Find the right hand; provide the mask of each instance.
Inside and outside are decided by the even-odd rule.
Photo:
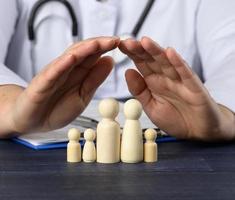
[[[62,55],[47,66],[37,75],[33,79],[27,88],[25,89],[18,95],[13,104],[8,115],[9,125],[9,131],[20,133],[42,131],[47,131],[59,128],[65,126],[77,117],[83,111],[90,101],[96,90],[100,85],[104,81],[111,71],[113,66],[113,60],[109,57],[100,57],[105,53],[117,47],[119,43],[119,38],[115,37],[97,37],[99,38],[88,39],[73,45]]]

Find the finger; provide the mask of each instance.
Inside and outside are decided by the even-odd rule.
[[[124,41],[120,44],[122,45],[121,47],[124,53],[125,53],[133,60],[141,74],[145,77],[150,75],[154,73],[157,73],[162,74],[161,68],[156,66],[156,63],[154,67],[151,65],[156,61],[152,58],[149,58],[150,55],[145,51],[142,46],[140,42],[139,41],[139,46],[138,44],[134,45],[134,41],[130,41],[130,40],[128,41]],[[143,51],[147,53],[145,54],[148,54],[148,62],[140,56],[137,56],[144,52]],[[142,48],[138,50],[136,50],[134,49],[137,48]],[[151,69],[154,68],[154,70]]]
[[[57,79],[60,77],[70,68],[75,65],[76,61],[76,59],[73,55],[69,54],[65,55],[64,55],[56,59],[57,60],[53,62],[53,69],[52,66],[49,66],[49,67],[45,69],[40,73],[32,80],[32,84],[29,85],[29,88],[33,87],[34,91],[38,93],[42,93],[47,91],[53,87]]]
[[[62,76],[56,85],[56,86],[58,89],[61,85],[66,84],[66,88],[71,88],[76,87],[85,79],[87,75],[97,62],[101,56],[101,53],[99,53],[89,56],[78,66],[73,67],[73,68],[66,76],[66,74]]]
[[[79,92],[81,97],[86,99],[85,100],[85,101],[89,100],[93,95],[98,87],[100,86],[110,73],[113,67],[114,63],[113,59],[112,58],[108,56],[103,56],[105,57],[100,58],[96,64],[94,65],[92,69],[89,73],[86,78],[83,82],[81,88]]]
[[[113,49],[117,47],[119,43],[119,39],[115,37],[105,37],[95,40],[95,39],[82,43],[84,44],[76,47],[78,48],[75,48],[69,51],[58,58],[56,59],[44,69],[38,78],[36,78],[37,82],[41,83],[39,88],[38,86],[38,92],[42,92],[47,90],[54,86],[54,85],[59,78],[63,75],[67,75],[72,69],[71,68],[80,64],[88,57],[92,55],[97,54],[97,52],[101,54]]]
[[[95,54],[90,56],[86,59],[80,65],[76,67],[70,72],[69,77],[66,83],[69,87],[77,86],[81,84],[87,77],[87,76],[90,72],[94,66],[98,61],[101,57],[101,54],[99,53]]]
[[[110,50],[111,49],[107,50],[107,48],[103,50],[101,50],[97,53],[89,56],[81,63],[76,67],[75,68],[71,73],[72,73],[72,75],[69,81],[73,84],[78,84],[83,81],[86,77],[90,70],[98,60],[102,54],[104,54]],[[101,38],[98,39],[108,39],[103,37]],[[93,41],[93,39],[91,39],[87,41]],[[119,43],[119,40],[118,43],[116,45],[120,44]]]
[[[155,62],[149,62],[148,64],[152,69],[158,73],[161,71],[169,78],[173,80],[178,80],[179,78],[179,76],[177,72],[168,60],[168,59],[165,53],[165,50],[161,47],[155,42],[149,38],[147,37],[143,37],[141,41],[141,43],[144,49],[154,58]],[[158,69],[160,68],[161,70]]]
[[[126,47],[126,48],[130,53],[134,55],[140,59],[145,60],[153,61],[153,59],[151,55],[145,51],[140,42],[131,38],[129,39],[128,39],[124,41],[123,42]]]
[[[169,48],[166,50],[166,54],[168,58],[172,65],[175,69],[179,75],[181,80],[187,88],[188,88],[192,91],[197,92],[201,91],[203,87],[203,85],[200,80],[197,76],[190,68],[187,64],[176,51],[172,48]]]
[[[134,97],[140,101],[144,108],[145,107],[151,102],[152,97],[151,93],[146,84],[143,78],[136,70],[130,69],[128,70],[127,70],[125,75],[128,87],[128,88],[130,92]]]
[[[137,68],[144,77],[148,76],[154,72],[146,65],[146,64],[145,60],[140,57],[136,55],[136,51],[140,52],[141,51],[144,49],[136,50],[135,52],[131,51],[128,47],[128,43],[127,45],[126,41],[121,41],[119,45],[119,49],[124,53],[128,55],[133,61],[135,64]],[[142,46],[137,44],[138,46],[137,48],[141,48],[143,47],[139,47]],[[135,47],[133,46],[136,44],[130,44],[134,47],[130,47],[133,48]]]
[[[101,53],[99,53],[88,56],[80,65],[75,68],[77,68],[81,69],[82,68],[87,71],[89,71],[89,69],[93,67],[101,56],[102,56],[103,52]]]
[[[135,55],[130,52],[127,48],[124,40],[120,41],[118,48],[119,48],[121,52],[127,55],[133,60],[135,57]],[[137,56],[136,59],[138,59]]]
[[[75,52],[82,47],[85,48],[87,48],[88,52],[91,51],[91,52],[96,53],[104,51],[109,51],[117,47],[120,41],[121,40],[117,37],[97,37],[95,38],[91,38],[80,42],[75,44],[67,50],[66,49],[66,53]]]
[[[78,47],[79,46],[91,41],[99,40],[103,40],[116,39],[120,41],[120,38],[116,36],[101,36],[97,37],[94,37],[83,40],[80,41],[73,44],[68,48],[67,48],[66,52],[70,50]]]
[[[98,60],[102,54],[104,54],[110,50],[111,50],[114,48],[110,46],[109,47],[110,43],[105,43],[104,41],[100,47],[98,51],[97,51],[98,53],[90,55],[84,59],[81,63],[77,63],[73,70],[73,71],[70,72],[68,83],[71,86],[75,84],[80,84],[86,77],[86,76],[90,71],[90,70],[95,64]],[[93,39],[91,40],[89,40],[89,41],[97,43],[99,47],[98,41],[94,41]],[[103,37],[98,39],[102,40],[107,40],[107,36],[106,38]],[[115,45],[115,47],[119,44],[118,39],[117,42]],[[106,44],[108,46],[105,46]],[[85,45],[84,43],[83,45]],[[103,48],[102,46],[103,44]],[[81,46],[80,47],[81,49]]]

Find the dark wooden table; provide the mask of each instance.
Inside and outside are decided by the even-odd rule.
[[[68,164],[66,161],[66,149],[36,151],[3,139],[0,143],[0,200],[17,200],[21,199],[28,200],[40,199],[41,200],[62,199],[66,200],[73,199],[92,199],[96,200],[105,199],[154,199],[158,200],[162,199],[166,200],[203,199],[214,200],[235,199],[235,143],[225,144],[204,144],[188,142],[166,143],[159,144],[159,162],[152,164],[141,163],[139,164],[124,164],[122,163],[110,165],[79,163],[81,164]]]

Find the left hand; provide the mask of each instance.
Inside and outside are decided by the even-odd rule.
[[[201,81],[198,77],[176,51],[172,48],[164,49],[149,38],[145,37],[140,41],[137,41],[132,39],[128,39],[120,43],[119,47],[121,51],[129,56],[134,62],[139,72],[133,69],[126,70],[126,79],[129,90],[142,104],[144,110],[154,124],[171,135],[179,138],[190,139],[197,139],[209,141],[223,139],[228,140],[235,137],[235,133],[234,114],[228,109],[217,104],[211,97]]]

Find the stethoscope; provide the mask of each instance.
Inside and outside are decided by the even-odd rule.
[[[31,43],[34,44],[36,40],[36,37],[34,27],[34,23],[38,13],[39,9],[46,4],[53,1],[60,3],[64,5],[68,11],[71,18],[72,24],[72,34],[73,38],[78,38],[78,21],[75,14],[74,10],[72,6],[68,1],[69,0],[38,0],[33,6],[29,16],[28,25],[28,37]],[[145,7],[133,29],[131,33],[126,33],[119,36],[121,40],[123,39],[132,38],[136,38],[142,27],[152,7],[155,0],[148,0],[148,1]],[[128,57],[124,54],[118,49],[116,49],[111,52],[111,56],[112,56],[116,64],[120,64],[128,60]],[[32,52],[31,59],[34,60],[34,56]],[[96,0],[101,2],[103,1],[101,0]]]

